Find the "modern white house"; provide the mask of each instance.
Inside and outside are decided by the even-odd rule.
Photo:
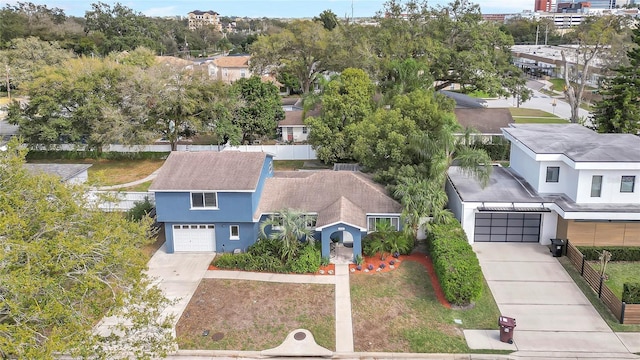
[[[489,184],[483,188],[478,181],[470,177],[457,167],[450,168],[446,188],[449,199],[449,208],[461,223],[471,243],[476,242],[537,242],[548,244],[552,238],[567,238],[577,245],[595,245],[640,246],[640,190],[637,183],[640,176],[640,137],[629,134],[598,134],[578,124],[516,124],[502,130],[505,138],[511,142],[509,168],[495,166]]]

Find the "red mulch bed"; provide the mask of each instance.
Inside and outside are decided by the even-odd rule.
[[[388,272],[398,268],[405,261],[414,261],[423,265],[426,269],[436,296],[440,303],[447,308],[451,308],[451,304],[446,299],[435,272],[432,261],[427,255],[419,252],[415,252],[409,255],[400,255],[397,259],[389,255],[385,257],[385,260],[381,260],[380,254],[372,257],[363,256],[362,270],[357,270],[357,265],[353,264],[350,265],[350,272],[352,268],[354,274],[374,274]],[[391,269],[390,261],[394,261],[394,269]],[[367,270],[370,264],[373,266],[373,270]],[[378,268],[383,263],[385,264],[384,268]]]

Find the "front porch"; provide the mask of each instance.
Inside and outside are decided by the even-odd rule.
[[[322,258],[329,258],[331,263],[336,264],[350,264],[354,262],[357,255],[362,256],[362,234],[367,230],[345,223],[338,223],[320,229],[322,246]]]

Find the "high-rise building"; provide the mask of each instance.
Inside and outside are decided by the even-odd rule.
[[[539,12],[551,12],[552,10],[552,0],[535,0],[535,7],[534,11]]]

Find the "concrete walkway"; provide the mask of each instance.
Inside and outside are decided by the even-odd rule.
[[[336,353],[353,353],[354,349],[353,331],[351,305],[349,275],[349,264],[337,264],[335,276],[336,283],[335,292],[335,315],[336,337]]]
[[[115,190],[123,188],[126,188],[138,185],[155,179],[160,170],[161,169],[156,169],[153,173],[142,179],[137,180],[130,182],[122,184],[115,185],[109,186],[98,187],[97,190],[107,191],[108,190]]]
[[[477,254],[484,274],[502,315],[516,318],[516,327],[514,333],[514,342],[518,351],[511,355],[521,355],[525,357],[564,357],[573,358],[596,354],[601,358],[636,358],[624,344],[608,326],[556,259],[552,257],[547,247],[538,244],[514,243],[475,243],[473,247]],[[549,352],[554,352],[555,356],[550,356]]]

